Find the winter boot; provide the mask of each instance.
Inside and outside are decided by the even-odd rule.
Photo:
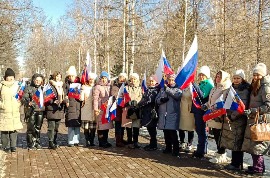
[[[55,150],[57,148],[52,141],[49,141],[49,147],[47,148]]]
[[[125,145],[126,144],[122,143],[122,139],[120,138],[123,137],[119,134],[117,134],[116,136],[115,134],[116,140],[116,147],[124,147]]]

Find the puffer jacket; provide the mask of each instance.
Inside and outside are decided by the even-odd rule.
[[[222,76],[221,82],[214,87],[210,92],[209,96],[209,100],[207,103],[208,108],[209,108],[214,105],[215,105],[216,100],[222,95],[223,95],[223,100],[225,99],[228,93],[228,90],[232,83],[231,82],[230,78],[230,74],[226,72],[221,70]],[[222,124],[223,120],[220,116],[219,118],[217,118],[207,121],[207,126],[211,128],[221,129],[222,128]]]
[[[141,109],[141,122],[142,126],[149,127],[156,127],[157,125],[157,118],[156,120],[152,118],[151,117],[151,111],[155,109],[155,100],[157,95],[159,91],[159,87],[149,87],[145,93],[143,95],[141,100],[138,104],[138,105]]]
[[[158,129],[163,130],[179,130],[180,107],[180,102],[182,93],[180,89],[179,89],[177,85],[169,87],[163,88],[162,88],[156,98],[156,103],[158,106],[158,114],[159,118],[158,123]],[[159,100],[163,97],[167,97],[170,99],[165,103],[163,103]]]
[[[270,75],[266,75],[268,76],[264,76],[261,80],[261,85],[259,89],[258,93],[255,97],[251,92],[250,98],[250,101],[249,108],[259,108],[260,112],[260,114],[265,114],[268,124],[270,121]],[[246,127],[243,145],[241,150],[251,154],[260,155],[264,155],[268,153],[269,151],[270,142],[268,141],[261,142],[257,141],[252,141],[250,137],[250,124],[254,123],[255,116],[256,115],[252,114],[248,116],[247,126]]]
[[[221,141],[220,143],[222,147],[224,147],[233,151],[241,151],[242,146],[244,138],[245,130],[247,123],[247,117],[244,115],[236,111],[227,110],[227,117],[231,120],[229,121],[224,121],[222,128]],[[238,95],[245,105],[245,108],[247,108],[249,103],[250,89],[250,84],[245,82],[244,82],[239,85],[232,85]]]

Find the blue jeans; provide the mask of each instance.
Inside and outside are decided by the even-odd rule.
[[[195,128],[197,129],[195,129],[198,136],[198,141],[197,148],[196,152],[200,154],[204,154],[203,155],[207,153],[207,139],[206,124],[203,120],[203,115],[201,114],[194,114],[195,118]]]
[[[79,144],[80,134],[80,127],[68,127],[68,144]]]

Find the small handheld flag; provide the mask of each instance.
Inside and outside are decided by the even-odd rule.
[[[226,109],[224,109],[224,105],[223,96],[222,94],[216,101],[214,105],[212,105],[210,109],[209,108],[203,116],[203,118],[204,122],[205,122],[212,119],[216,118],[225,114],[226,114]]]
[[[80,94],[81,84],[79,83],[71,83],[70,86],[69,90],[68,97],[71,98],[79,99],[80,98]]]
[[[231,86],[227,97],[225,102],[224,107],[225,109],[229,109],[233,111],[238,111],[241,115],[244,112],[245,108],[245,106],[243,102],[232,86]]]
[[[42,108],[44,104],[44,100],[43,91],[41,87],[41,85],[36,91],[34,95],[33,94],[32,99],[39,107],[40,108]]]
[[[26,87],[26,83],[27,82],[23,81],[22,82],[19,86],[18,90],[15,96],[15,97],[17,100],[21,100],[24,93],[24,91]]]
[[[46,103],[52,99],[56,98],[56,97],[55,93],[54,93],[52,88],[50,84],[48,84],[44,86],[43,90],[45,94],[44,99],[44,103]]]

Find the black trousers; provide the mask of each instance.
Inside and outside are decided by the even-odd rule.
[[[7,149],[11,147],[16,147],[17,143],[17,132],[16,130],[14,131],[1,131],[1,137],[2,147]]]
[[[98,135],[99,145],[102,146],[108,143],[108,137],[109,129],[105,130],[99,130],[97,131]]]
[[[156,135],[157,137],[157,132],[156,127],[147,127],[148,132],[150,136],[150,147],[155,147],[153,148],[157,147],[157,140]]]
[[[138,143],[139,129],[141,128],[132,127],[134,128],[126,128],[127,132],[128,142],[129,144],[134,143]]]
[[[96,130],[95,128],[90,128],[92,129],[84,129],[84,133],[86,142],[86,145],[89,145],[94,143],[95,134]]]
[[[220,147],[220,141],[221,133],[221,129],[218,129],[212,128],[213,133],[214,137],[217,147],[218,152],[216,153],[220,154],[224,154],[225,152],[225,148],[224,147]]]
[[[43,122],[43,117],[44,119],[43,112],[35,112],[28,118],[27,123],[27,143],[28,147],[33,147],[37,145],[40,145],[40,132]]]
[[[187,131],[188,133],[188,144],[191,145],[192,145],[192,144],[194,137],[194,131]],[[180,142],[183,143],[185,142],[185,131],[183,130],[179,130],[179,132]]]
[[[243,165],[243,160],[244,152],[242,151],[232,151],[232,155],[231,164],[232,165],[236,167],[239,167]]]
[[[61,119],[52,119],[48,120],[48,138],[50,142],[52,142],[56,143],[57,135]]]
[[[163,130],[164,134],[166,149],[166,150],[170,151],[171,149],[173,153],[178,154],[179,152],[179,144],[177,132],[176,130]]]

